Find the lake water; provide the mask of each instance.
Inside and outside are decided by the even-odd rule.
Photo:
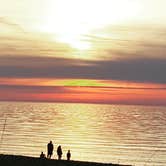
[[[116,163],[131,164],[141,166],[145,165],[158,166],[162,166],[166,165],[166,107],[129,106],[115,105],[78,104],[48,103],[34,103],[12,102],[0,102],[0,130],[1,134],[0,153],[34,156],[39,156],[42,150],[46,153],[46,145],[51,140],[53,141],[55,149],[59,145],[61,145],[63,150],[63,158],[66,158],[66,153],[69,148],[71,151],[73,160],[81,160],[102,162],[111,163]],[[5,129],[3,132],[4,123],[6,118],[6,124]],[[53,158],[57,158],[55,151]]]

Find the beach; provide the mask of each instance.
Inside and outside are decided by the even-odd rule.
[[[123,165],[108,163],[107,164],[101,163],[92,162],[74,161],[61,160],[49,159],[42,159],[34,157],[20,156],[10,155],[6,155],[0,154],[0,165],[3,166],[67,166],[65,165],[70,166],[130,166],[128,165]]]

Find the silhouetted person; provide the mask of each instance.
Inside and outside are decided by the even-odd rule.
[[[41,151],[40,158],[44,159],[42,158],[45,158],[45,154],[42,152]]]
[[[62,154],[62,150],[60,144],[57,149],[57,151],[58,159],[61,160]]]
[[[71,156],[70,150],[68,150],[67,154],[66,157],[67,155],[67,160],[70,160]]]
[[[47,158],[51,158],[51,155],[52,157],[54,147],[52,141],[50,141],[47,145]]]

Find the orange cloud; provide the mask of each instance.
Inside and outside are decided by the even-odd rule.
[[[145,83],[143,87],[138,87],[138,85],[135,87],[131,86],[125,87],[119,85],[111,87],[110,85],[109,87],[101,86],[97,87],[97,86],[61,86],[56,86],[36,85],[36,82],[34,80],[34,85],[20,85],[20,83],[17,85],[0,85],[0,100],[25,101],[35,101],[58,102],[69,102],[90,103],[94,103],[117,104],[133,104],[156,105],[166,105],[166,88],[161,85],[150,85],[146,84]]]

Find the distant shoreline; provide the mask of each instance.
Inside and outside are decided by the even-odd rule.
[[[87,162],[85,161],[69,161],[65,160],[47,159],[42,159],[35,157],[22,156],[14,155],[8,155],[0,154],[0,165],[3,166],[57,166],[55,165],[60,166],[132,166],[130,165],[124,165],[108,163],[109,164],[105,163]]]
[[[54,101],[40,100],[42,101],[38,100],[34,101],[30,100],[2,100],[1,98],[0,102],[5,102],[5,103],[9,102],[14,103],[46,103],[50,104],[48,103],[59,104],[57,103],[62,104],[86,104],[90,105],[88,104],[93,105],[112,105],[127,106],[136,106],[151,107],[165,107],[166,105],[166,104],[147,104],[133,103],[129,104],[131,103],[120,103],[114,102],[108,103],[100,102],[102,103],[98,102],[86,102],[70,101]]]

